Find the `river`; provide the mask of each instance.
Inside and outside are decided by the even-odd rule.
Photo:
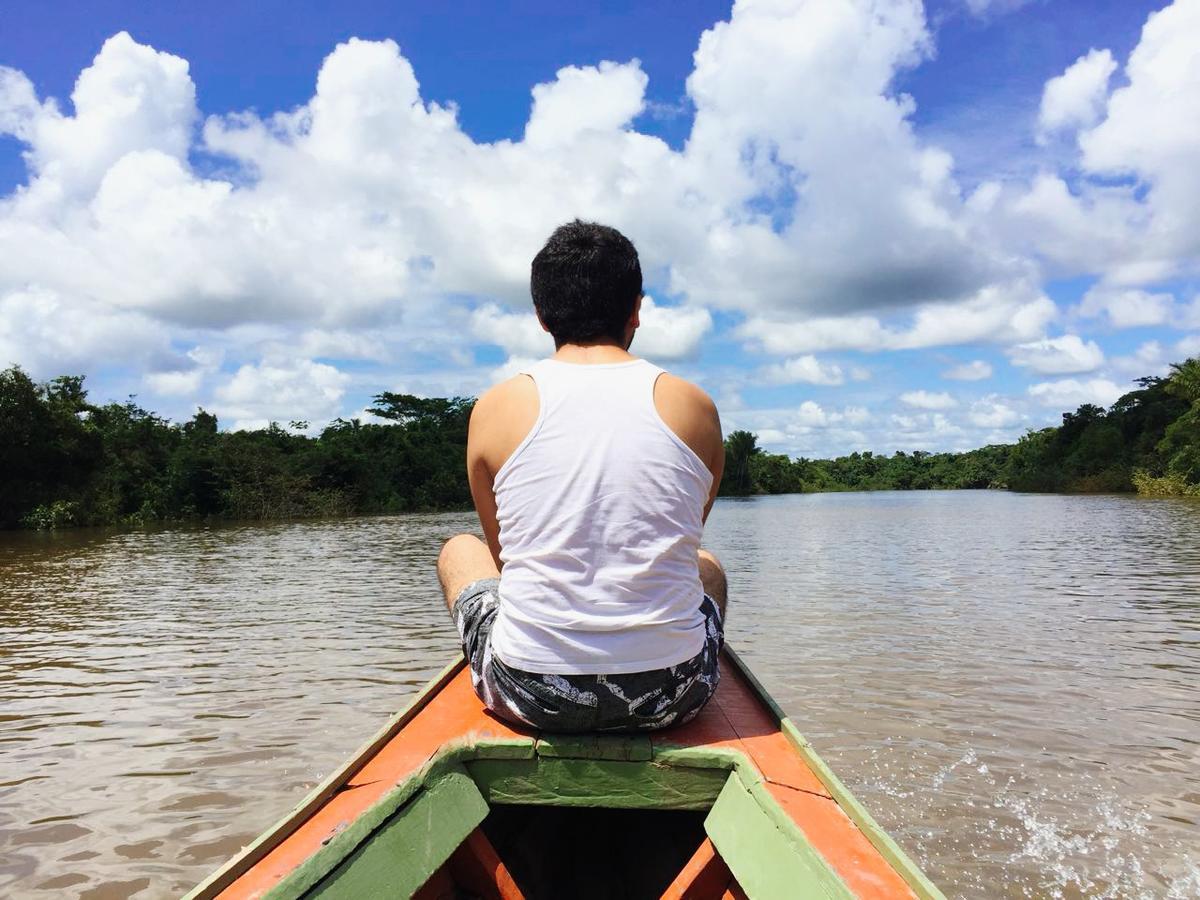
[[[730,570],[729,638],[840,776],[948,895],[967,897],[1200,897],[1200,503],[1119,496],[1052,496],[980,491],[804,495],[719,501],[710,518],[707,541]],[[441,539],[475,524],[468,514],[443,514],[207,528],[0,534],[0,895],[20,897],[171,897],[185,891],[288,809],[455,653],[455,636],[439,598],[433,564]]]

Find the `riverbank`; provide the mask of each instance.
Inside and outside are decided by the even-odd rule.
[[[377,395],[371,411],[382,423],[337,419],[314,436],[302,421],[255,430],[221,431],[216,417],[201,409],[186,423],[173,423],[130,402],[99,405],[89,403],[82,376],[65,376],[40,385],[16,368],[0,372],[0,528],[50,529],[84,525],[143,525],[158,522],[283,520],[365,514],[471,509],[465,469],[466,428],[474,401],[469,398],[426,398],[388,393]],[[1016,442],[954,453],[896,452],[892,456],[860,451],[832,459],[808,459],[764,452],[751,432],[735,431],[726,440],[726,471],[720,492],[727,496],[848,491],[1005,488],[1033,492],[1100,493],[1139,492],[1154,495],[1200,495],[1200,360],[1179,364],[1170,378],[1146,378],[1107,410],[1087,404],[1065,414],[1059,426],[1029,432]]]

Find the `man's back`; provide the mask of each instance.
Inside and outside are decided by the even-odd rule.
[[[564,673],[603,673],[641,671],[677,664],[699,652],[705,624],[697,602],[702,595],[696,557],[714,479],[708,462],[665,422],[656,402],[657,383],[668,376],[651,364],[622,353],[623,361],[597,364],[544,360],[520,376],[535,384],[533,423],[505,458],[498,452],[486,463],[494,499],[502,569],[500,595],[502,601],[493,636],[494,651],[508,664],[529,671]],[[529,419],[528,398],[518,395],[516,410],[503,410],[485,399],[481,416],[472,421],[471,457],[499,437],[509,445],[517,436],[504,426],[490,433],[488,423]],[[713,414],[706,429],[687,398],[673,398],[675,417],[687,416],[688,433],[701,436],[697,448],[711,459],[720,431]]]

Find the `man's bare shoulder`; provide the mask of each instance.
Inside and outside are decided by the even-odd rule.
[[[494,385],[479,396],[474,406],[473,417],[478,414],[482,419],[510,413],[514,407],[518,408],[532,400],[537,403],[537,387],[529,375],[519,374]]]
[[[717,416],[717,407],[710,395],[697,385],[691,382],[667,372],[663,372],[656,385],[655,398],[657,403],[661,395],[663,400],[667,400],[686,407],[690,407],[694,414],[705,416]]]
[[[719,469],[723,447],[720,422],[716,405],[710,396],[699,386],[680,377],[664,372],[658,379],[655,385],[654,397],[655,406],[664,422],[681,439],[716,473]]]
[[[477,400],[471,416],[470,444],[488,470],[495,474],[536,423],[539,406],[537,386],[529,376],[520,374],[495,385],[483,393]]]

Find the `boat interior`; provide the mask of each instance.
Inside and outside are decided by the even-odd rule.
[[[704,831],[704,811],[577,808],[546,806],[497,805],[415,895],[420,900],[546,900],[569,897],[579,900],[608,900],[614,898],[686,898],[690,900],[719,900],[746,896]]]

